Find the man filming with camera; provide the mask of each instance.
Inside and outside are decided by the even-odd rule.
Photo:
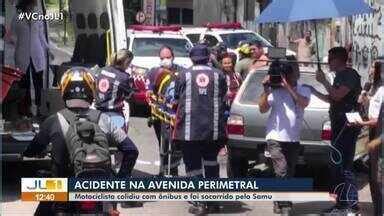
[[[271,110],[267,124],[266,131],[266,139],[267,143],[266,150],[269,152],[273,165],[274,172],[277,178],[289,178],[294,176],[296,163],[300,147],[300,134],[304,113],[304,109],[308,106],[311,92],[309,88],[303,86],[298,83],[299,75],[299,68],[297,62],[293,61],[287,62],[280,62],[276,60],[270,65],[268,74],[263,81],[264,91],[259,99],[259,108],[261,113],[265,113]],[[274,202],[274,213],[280,214],[284,211],[290,211],[292,204],[289,202]]]

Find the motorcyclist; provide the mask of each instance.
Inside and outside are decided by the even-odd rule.
[[[65,141],[65,136],[62,131],[62,127],[59,118],[59,113],[55,113],[50,116],[41,124],[39,133],[35,137],[31,143],[22,154],[27,157],[33,157],[42,154],[50,143],[52,143],[51,155],[52,159],[52,173],[54,177],[68,177],[73,175],[73,170],[69,158],[68,150]],[[96,91],[95,82],[91,74],[86,67],[75,67],[68,70],[62,77],[60,84],[60,89],[62,97],[65,103],[65,109],[76,114],[86,115],[91,112],[97,112],[89,108],[94,98]],[[120,128],[115,126],[109,116],[102,113],[99,118],[98,124],[103,131],[108,135],[111,143],[116,143],[119,149],[127,156],[123,160],[118,176],[129,176],[135,164],[138,155],[138,151],[135,145],[128,137],[125,131]],[[59,202],[55,204],[55,211],[68,211],[66,203]],[[38,215],[48,215],[49,213],[43,211],[36,214]]]

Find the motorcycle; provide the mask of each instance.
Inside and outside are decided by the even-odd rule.
[[[44,216],[48,215],[63,216],[109,216],[119,216],[120,213],[117,209],[117,202],[89,201],[80,201],[76,202],[40,202],[34,213],[35,216]],[[37,178],[48,178],[53,177],[52,171],[43,169],[37,171]],[[50,157],[50,153],[43,153],[34,157],[41,158],[46,156]],[[98,173],[101,175],[108,175],[105,173]],[[81,176],[82,178],[86,178],[88,176]],[[115,174],[115,170],[112,170],[112,173]]]

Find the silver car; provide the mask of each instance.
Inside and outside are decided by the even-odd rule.
[[[250,164],[257,165],[268,160],[268,152],[265,152],[265,144],[266,126],[269,112],[264,114],[260,113],[258,105],[258,100],[263,90],[262,81],[268,72],[268,67],[265,67],[250,73],[239,90],[231,108],[230,115],[227,122],[228,139],[228,148],[229,152],[228,159],[228,175],[232,177],[244,177],[248,175],[249,169],[254,167]],[[301,133],[301,139],[300,143],[302,147],[299,159],[298,164],[305,164],[326,165],[329,160],[329,149],[331,134],[331,126],[328,113],[329,108],[329,104],[322,101],[314,95],[311,95],[309,106],[305,109],[304,120]],[[307,67],[301,67],[299,84],[306,84],[314,86],[316,89],[324,92],[326,90],[315,80],[315,68]],[[356,159],[364,154],[364,146],[362,145],[366,139],[361,139],[367,136],[360,136],[356,152]],[[331,82],[333,76],[329,76]],[[248,162],[253,161],[253,163]]]

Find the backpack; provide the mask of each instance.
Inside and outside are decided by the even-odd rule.
[[[77,114],[67,109],[65,109],[58,112],[58,116],[65,140],[71,164],[72,165],[75,177],[99,177],[103,176],[107,177],[111,175],[111,156],[109,151],[109,147],[107,135],[102,130],[98,124],[98,122],[101,112],[96,110],[89,110],[89,112],[85,114]]]

